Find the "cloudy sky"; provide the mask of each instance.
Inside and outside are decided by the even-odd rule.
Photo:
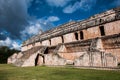
[[[20,49],[20,48],[22,41],[23,41],[34,35],[43,31],[45,31],[58,26],[59,25],[73,20],[77,21],[78,20],[82,20],[87,18],[95,14],[100,13],[113,8],[120,6],[120,0],[0,0],[0,46],[8,46],[11,48],[13,48]]]

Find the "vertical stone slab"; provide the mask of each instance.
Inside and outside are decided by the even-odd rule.
[[[86,54],[84,54],[83,59],[83,66],[90,66],[90,58],[88,53]]]
[[[82,55],[77,59],[76,58],[74,62],[75,66],[90,66],[90,55],[87,53],[85,53]]]
[[[92,66],[98,67],[102,67],[102,57],[101,59],[102,55],[100,52],[94,52],[92,55],[92,64],[93,62]]]
[[[106,67],[117,67],[117,61],[116,57],[112,55],[109,53],[110,54],[105,54],[106,63]]]

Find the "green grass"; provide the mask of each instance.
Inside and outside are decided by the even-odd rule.
[[[46,66],[38,67],[40,66],[36,67],[29,67],[25,68],[17,67],[10,65],[4,64],[0,64],[0,80],[120,80],[120,71],[112,71],[96,70],[84,69],[72,68],[68,68],[64,67],[66,68],[58,67],[44,67]]]

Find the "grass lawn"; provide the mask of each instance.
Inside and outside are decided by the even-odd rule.
[[[55,67],[57,68],[53,67],[29,67],[25,68],[17,67],[10,65],[4,64],[0,64],[0,80],[120,80],[120,71],[112,71],[96,70],[85,69],[71,68],[67,68]]]

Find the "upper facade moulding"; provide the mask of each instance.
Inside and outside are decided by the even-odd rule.
[[[36,35],[32,37],[23,43],[23,46],[33,43],[38,42],[38,41],[41,42],[41,41],[49,39],[55,37],[63,35],[69,33],[80,30],[86,29],[92,27],[96,27],[94,26],[100,25],[114,21],[119,20],[120,20],[120,7],[116,8],[115,8],[99,14],[93,15],[95,16],[92,16],[89,18],[85,20],[79,21],[74,21],[63,24],[53,29],[46,31],[41,34]]]

